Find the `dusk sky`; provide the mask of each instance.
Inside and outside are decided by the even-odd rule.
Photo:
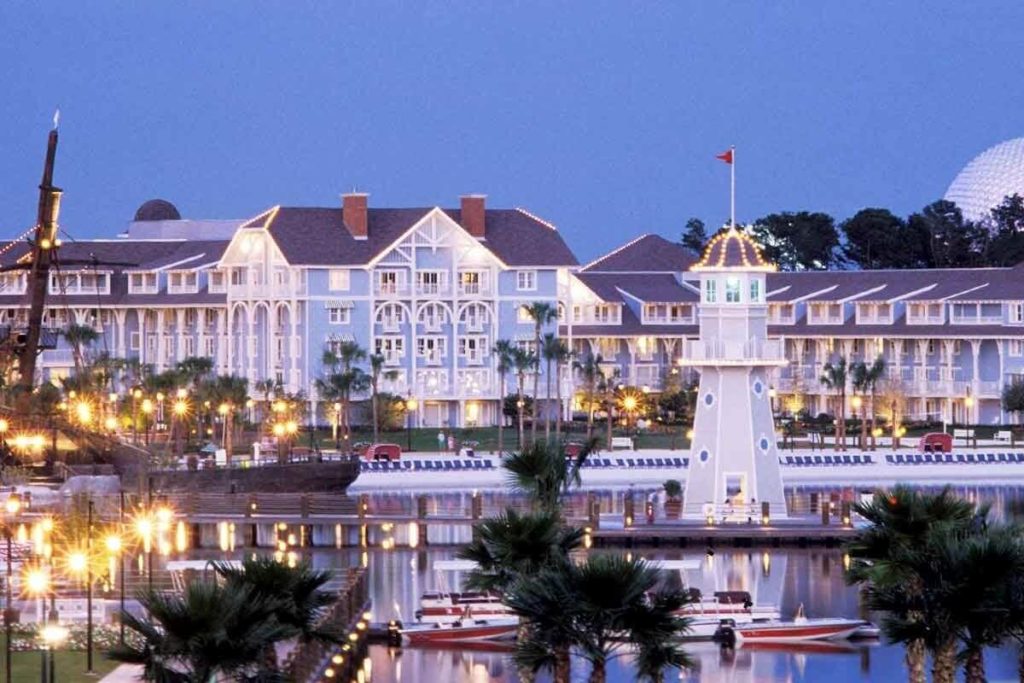
[[[690,215],[715,224],[728,217],[728,168],[713,156],[736,144],[739,220],[783,210],[821,210],[842,218],[867,205],[908,213],[941,196],[959,169],[975,155],[998,141],[1024,135],[1024,61],[1020,60],[1024,4],[1017,2],[640,2],[316,2],[202,2],[3,2],[0,7],[0,228],[6,239],[32,226],[46,134],[55,105],[63,112],[56,182],[66,190],[61,223],[75,237],[114,236],[144,200],[159,196],[175,203],[185,217],[246,218],[274,204],[336,206],[341,192],[355,188],[370,193],[370,206],[454,206],[462,193],[486,193],[490,207],[522,206],[556,224],[583,262],[646,231],[676,239]]]

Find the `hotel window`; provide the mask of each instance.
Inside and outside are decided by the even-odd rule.
[[[438,304],[431,303],[426,305],[420,310],[419,317],[419,321],[427,331],[439,331],[443,324],[447,322],[447,317],[445,308]]]
[[[516,348],[528,353],[535,353],[536,346],[534,339],[517,339],[514,343]]]
[[[218,311],[212,308],[208,308],[210,309],[205,309],[204,316],[204,321],[206,327],[212,328],[216,326]]]
[[[1020,324],[1024,323],[1024,303],[1020,302],[1016,302],[1011,304],[1010,305],[1010,310],[1009,321],[1013,324]]]
[[[1008,343],[1008,352],[1010,356],[1017,357],[1024,356],[1024,340],[1018,339],[1011,339]]]
[[[741,300],[741,285],[739,277],[728,277],[726,280],[726,303],[739,303]]]
[[[468,337],[459,337],[459,356],[466,359],[468,364],[481,364],[487,352],[487,337],[479,336],[472,336]]]
[[[935,340],[928,340],[926,347],[926,355],[933,355],[935,352]]]
[[[528,323],[532,324],[534,322],[532,318],[526,305],[520,305],[517,309],[517,322],[524,324]]]
[[[713,279],[709,279],[705,281],[705,303],[716,303],[717,299],[717,281]]]
[[[204,354],[208,357],[213,357],[216,352],[216,337],[206,337],[204,340]]]
[[[520,291],[535,291],[537,287],[537,273],[533,270],[522,270],[517,272],[517,289]]]
[[[224,271],[215,270],[209,273],[209,282],[208,287],[210,293],[224,293],[226,290],[226,280]]]
[[[417,293],[427,295],[436,295],[445,293],[446,287],[447,273],[443,271],[418,271],[416,275]]]
[[[332,306],[328,308],[328,316],[329,324],[336,325],[348,325],[350,322],[350,308],[342,306]]]
[[[156,293],[158,285],[156,273],[129,273],[129,293],[139,294],[150,293]]]
[[[379,337],[375,339],[375,353],[384,357],[386,365],[398,365],[404,353],[404,339],[401,337]]]
[[[140,351],[140,333],[136,331],[130,334],[129,348],[133,351]]]
[[[376,272],[377,282],[377,292],[383,294],[398,294],[404,282],[404,273],[396,270],[384,270]]]
[[[417,340],[417,356],[425,360],[428,365],[435,365],[440,364],[442,359],[445,355],[446,345],[447,340],[443,337],[419,337]]]
[[[642,336],[636,338],[636,342],[635,349],[637,358],[641,360],[648,361],[653,359],[653,355],[656,347],[656,342],[652,337]]]
[[[168,293],[172,294],[191,293],[195,293],[198,288],[198,277],[196,272],[192,271],[177,271],[168,273]]]
[[[184,325],[187,327],[194,327],[196,322],[197,314],[196,309],[186,309],[184,313]]]
[[[460,321],[465,325],[468,331],[481,331],[487,319],[487,311],[485,307],[476,303],[467,306],[463,310],[460,317]]]
[[[482,273],[478,271],[463,271],[459,273],[459,283],[460,293],[472,295],[481,293],[482,287]]]
[[[184,338],[184,345],[183,345],[185,357],[191,357],[195,355],[195,342],[194,337],[188,336]]]
[[[385,304],[379,311],[376,317],[376,322],[384,327],[385,330],[396,331],[404,322],[404,309],[397,304]]]
[[[347,269],[331,269],[329,272],[329,291],[348,291],[350,288],[350,271]]]
[[[761,301],[761,295],[760,280],[756,279],[750,280],[750,302],[757,303]]]

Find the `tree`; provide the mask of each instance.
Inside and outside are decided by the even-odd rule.
[[[226,452],[227,464],[231,463],[233,448],[232,436],[235,418],[238,413],[238,409],[245,405],[248,398],[248,378],[232,375],[222,375],[204,381],[200,386],[199,392],[211,405],[211,413],[221,414],[222,422],[222,440]],[[213,419],[211,414],[211,427],[213,424]]]
[[[846,548],[852,560],[846,577],[849,583],[862,585],[868,591],[869,603],[888,614],[883,626],[892,640],[906,644],[906,660],[910,683],[925,683],[926,615],[923,611],[924,582],[918,571],[919,565],[913,551],[922,547],[935,525],[943,525],[946,529],[966,528],[976,520],[976,510],[972,504],[956,497],[948,486],[936,495],[924,494],[901,484],[890,491],[877,490],[870,502],[856,502],[853,510],[869,523]]]
[[[959,207],[947,200],[938,200],[923,208],[920,213],[915,213],[908,217],[907,226],[921,234],[927,235],[929,248],[929,267],[941,268],[974,267],[986,265],[986,252],[989,234],[985,227],[965,219]]]
[[[993,232],[988,244],[988,251],[986,260],[990,266],[1012,266],[1024,262],[1024,197],[1018,194],[1013,194],[1004,198],[1001,204],[991,210],[991,225]]]
[[[607,662],[629,647],[636,648],[643,662],[646,676],[655,679],[664,668],[688,666],[689,660],[677,644],[678,635],[687,628],[687,621],[675,614],[688,602],[688,595],[677,589],[659,586],[658,570],[639,558],[627,558],[620,555],[592,555],[579,564],[568,563],[544,569],[534,577],[523,577],[512,584],[506,603],[519,615],[534,625],[526,640],[517,645],[516,661],[534,671],[557,664],[553,654],[568,645],[577,647],[579,654],[591,664],[590,682],[604,683]]]
[[[866,448],[868,439],[868,412],[870,409],[870,427],[871,449],[875,449],[875,401],[877,397],[878,384],[884,378],[886,367],[885,359],[879,355],[870,366],[863,362],[857,362],[850,365],[851,383],[854,390],[869,398],[861,416],[861,426],[860,449]]]
[[[556,441],[560,439],[561,415],[562,402],[561,397],[561,367],[570,358],[570,353],[566,344],[552,333],[544,334],[541,345],[541,353],[546,365],[545,374],[546,378],[545,413],[545,441],[550,441],[550,428],[551,424],[550,413],[551,403],[552,363],[555,367],[556,391]]]
[[[394,370],[383,370],[385,359],[383,355],[377,354],[371,354],[369,357],[370,369],[369,381],[371,390],[371,408],[373,428],[373,439],[374,443],[379,442],[379,420],[378,397],[379,380],[383,373],[385,379],[392,381],[397,378],[398,372]]]
[[[1017,413],[1019,419],[1024,423],[1024,380],[1014,379],[1012,383],[1004,386],[1002,392],[1001,401],[1003,410],[1009,413]]]
[[[523,307],[527,314],[534,323],[534,345],[532,351],[539,361],[542,354],[541,337],[542,327],[557,320],[558,314],[557,306],[548,302],[535,302]],[[539,362],[534,366],[533,389],[534,402],[532,411],[531,434],[531,441],[536,441],[538,418],[539,397],[538,393],[539,371]],[[547,377],[549,390],[547,399],[550,403],[550,373]],[[551,407],[545,404],[545,416]],[[550,371],[550,364],[548,364],[548,374]]]
[[[909,230],[905,221],[885,209],[867,208],[860,211],[840,226],[847,240],[842,248],[843,256],[850,262],[864,269],[927,267],[929,262],[927,237],[915,227],[913,231]]]
[[[510,340],[501,339],[496,341],[492,349],[492,353],[495,358],[500,387],[499,395],[504,398],[506,394],[506,376],[512,367],[512,358],[514,346]],[[501,454],[504,449],[503,435],[504,423],[505,421],[502,406],[499,406],[498,425],[498,453]]]
[[[72,324],[67,327],[64,331],[64,338],[71,347],[76,371],[77,374],[81,373],[85,365],[85,353],[84,349],[89,347],[94,342],[99,339],[100,334],[93,326]]]
[[[107,655],[116,661],[142,665],[144,679],[161,683],[205,683],[220,675],[228,678],[267,673],[262,665],[267,648],[294,635],[294,629],[276,621],[273,601],[256,596],[251,588],[223,585],[210,581],[192,581],[179,593],[148,590],[141,593],[138,598],[145,616],[137,617],[126,611],[120,616],[125,627],[136,634],[141,644],[135,645],[135,639],[127,639],[125,645],[113,648]]]
[[[212,373],[214,364],[212,358],[191,356],[184,359],[176,364],[175,369],[178,373],[189,385],[194,390],[205,379]]]
[[[768,215],[758,219],[750,226],[750,232],[761,245],[765,259],[776,264],[782,271],[825,270],[836,263],[836,254],[839,247],[839,238],[834,219],[826,213],[801,211],[796,213],[786,212]]]
[[[523,400],[526,376],[530,372],[536,368],[538,360],[535,354],[522,348],[513,347],[511,359],[517,381],[518,427],[518,444],[521,449],[524,445],[524,422],[525,404]],[[532,413],[535,414],[536,408]]]
[[[845,423],[846,407],[846,393],[848,377],[848,370],[846,358],[840,358],[836,363],[828,362],[823,366],[823,373],[819,380],[822,385],[831,390],[836,392],[838,398],[835,417],[835,450],[846,450],[846,427]]]
[[[685,229],[681,236],[680,243],[697,254],[701,254],[708,240],[704,222],[697,218],[692,216],[686,223]]]
[[[545,511],[554,512],[558,510],[562,496],[568,492],[571,487],[581,485],[580,469],[594,449],[596,440],[591,440],[572,458],[567,457],[563,445],[539,444],[535,443],[517,452],[506,455],[502,461],[502,468],[508,473],[510,482],[516,490],[525,494],[536,506]]]
[[[603,359],[600,354],[590,354],[581,362],[574,362],[573,366],[577,373],[581,376],[584,386],[587,411],[587,440],[591,439],[593,435],[594,407],[598,400],[597,395],[598,386],[604,379],[604,374],[601,365]]]
[[[368,382],[364,372],[358,368],[354,367],[355,363],[366,358],[366,352],[355,341],[343,341],[334,348],[325,350],[322,357],[322,364],[328,372],[326,377],[316,380],[315,384],[323,397],[340,403],[342,429],[347,446],[351,447],[351,398],[353,393],[365,390]]]
[[[338,642],[342,634],[321,629],[319,623],[320,614],[333,603],[335,596],[324,588],[331,581],[331,572],[322,570],[315,570],[305,561],[292,568],[270,556],[252,556],[242,560],[241,566],[218,562],[213,563],[213,569],[226,583],[229,588],[233,587],[240,591],[248,590],[254,599],[266,601],[278,623],[290,629],[302,641]]]

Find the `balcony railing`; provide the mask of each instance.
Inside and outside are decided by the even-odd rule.
[[[374,287],[374,292],[377,297],[406,297],[410,295],[411,289],[408,284],[400,283],[401,284],[389,283],[376,283]]]
[[[460,297],[488,296],[491,295],[492,291],[489,283],[483,282],[485,283],[460,283],[458,287],[458,293]]]
[[[429,297],[442,296],[449,296],[452,290],[450,285],[446,283],[434,284],[436,283],[419,283],[416,288],[416,292],[418,296],[425,296]]]
[[[770,362],[785,361],[781,340],[751,340],[743,342],[733,342],[688,340],[683,344],[681,357],[684,363],[705,362],[717,362],[734,363],[766,361]]]
[[[953,313],[950,320],[951,324],[1000,324],[1004,321],[1002,315],[969,315]]]
[[[272,299],[304,295],[306,291],[304,282],[296,282],[290,281],[282,283],[256,283],[228,284],[227,291],[229,297],[241,299]]]

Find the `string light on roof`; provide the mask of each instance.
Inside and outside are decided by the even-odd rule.
[[[25,240],[37,229],[33,227],[28,229],[20,235],[12,240],[6,245],[0,249],[0,256],[7,252],[15,246]]]
[[[764,261],[761,255],[759,246],[753,239],[733,227],[731,227],[713,237],[706,247],[699,261],[690,268],[695,271],[704,270],[727,270],[733,268],[739,269],[743,268],[764,271],[775,271],[775,266]],[[731,240],[735,240],[742,265],[730,266],[726,264]]]

